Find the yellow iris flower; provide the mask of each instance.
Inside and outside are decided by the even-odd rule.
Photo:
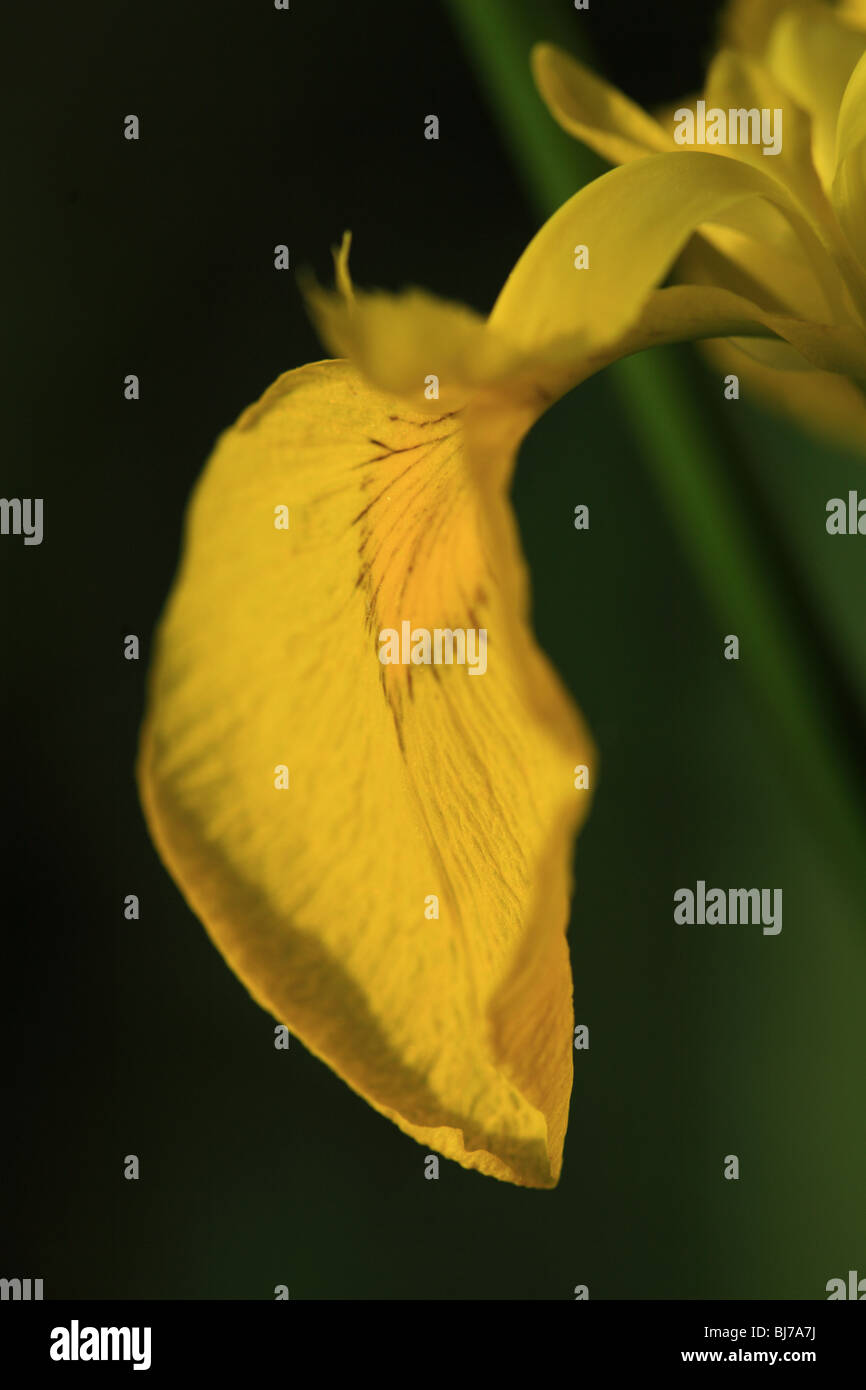
[[[559,1181],[572,1077],[572,988],[566,938],[573,843],[595,781],[595,754],[580,715],[532,637],[527,580],[508,492],[519,442],[551,402],[608,361],[656,343],[686,338],[748,338],[755,351],[800,355],[822,382],[832,373],[866,381],[863,254],[866,199],[862,61],[852,60],[847,87],[831,84],[829,56],[813,89],[804,64],[798,107],[775,168],[743,149],[736,158],[673,148],[667,130],[548,47],[534,55],[542,91],[562,122],[624,164],[578,193],[547,222],[518,261],[488,318],[420,292],[358,294],[349,280],[347,239],[337,257],[337,291],[308,291],[322,337],[339,357],[285,373],[221,438],[190,502],[181,567],[157,635],[138,770],[142,802],[157,847],[193,909],[249,992],[371,1104],[426,1147],[497,1178],[542,1189]],[[482,675],[457,664],[382,664],[381,633],[417,629],[486,632],[488,665]],[[715,282],[657,288],[697,229],[732,274]],[[742,53],[716,73],[732,105],[749,90],[778,106],[778,77]],[[809,119],[825,162],[810,164]],[[826,134],[833,88],[836,146]]]
[[[616,186],[638,257],[646,231],[668,200],[685,209],[693,198],[703,201],[708,219],[686,246],[673,271],[676,278],[691,285],[731,291],[761,312],[794,321],[766,323],[779,335],[775,341],[753,337],[706,344],[713,360],[778,406],[863,448],[866,443],[863,334],[866,306],[866,0],[853,0],[837,5],[800,0],[736,0],[725,12],[721,47],[710,65],[702,99],[706,111],[779,113],[780,153],[764,155],[762,143],[708,143],[720,132],[696,128],[693,150],[676,142],[674,110],[654,118],[572,58],[549,45],[539,45],[531,55],[537,87],[559,124],[612,163],[640,167]],[[710,206],[715,194],[739,182],[744,194],[764,184],[764,195],[721,210]],[[721,325],[714,336],[709,297],[706,322],[694,336],[728,338]],[[628,191],[647,202],[627,210]],[[695,161],[694,148],[710,153],[713,160]],[[696,110],[696,100],[677,108]],[[798,335],[807,323],[809,341]]]

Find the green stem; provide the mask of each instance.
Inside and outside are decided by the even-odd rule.
[[[813,828],[816,819],[829,850],[840,858],[849,877],[862,886],[866,880],[864,791],[850,771],[852,762],[822,703],[823,672],[789,611],[751,526],[724,457],[691,395],[680,388],[683,360],[678,349],[657,349],[621,361],[608,369],[639,440],[642,453],[678,535],[720,620],[720,635],[736,632],[748,667],[766,701],[786,757],[796,768]],[[530,78],[529,55],[533,43],[546,39],[576,51],[581,47],[580,13],[572,12],[569,23],[561,7],[548,13],[534,0],[532,18],[522,0],[448,0],[448,6],[488,95],[508,147],[541,214],[547,216],[604,168],[596,157],[559,129],[547,112]]]

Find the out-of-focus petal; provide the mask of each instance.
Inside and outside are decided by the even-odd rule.
[[[399,395],[417,410],[433,416],[463,408],[479,387],[504,379],[518,370],[520,355],[487,330],[483,317],[464,305],[440,299],[422,290],[409,290],[399,295],[383,292],[355,292],[351,296],[310,286],[306,291],[308,303],[323,341],[335,352],[353,361],[366,379],[384,391]]]
[[[813,371],[790,372],[758,361],[752,354],[744,355],[734,343],[714,340],[704,344],[707,355],[722,377],[731,373],[739,376],[741,398],[751,398],[793,419],[812,433],[829,436],[842,445],[862,451],[866,445],[866,398],[848,379],[830,373]]]
[[[851,26],[866,31],[866,0],[841,0],[837,10],[838,17]]]
[[[849,80],[866,47],[866,36],[839,23],[830,12],[793,9],[783,15],[773,29],[767,49],[767,63],[774,78],[812,118],[812,149],[815,166],[825,189],[830,191],[836,165],[836,125],[841,101]]]
[[[832,195],[836,211],[849,243],[861,266],[866,270],[866,56],[863,56],[855,69],[844,93],[839,114],[835,158],[835,172]]]
[[[740,49],[755,56],[759,56],[763,53],[771,31],[778,18],[791,8],[791,0],[731,0],[723,12],[721,32],[723,44]]]
[[[726,145],[708,146],[713,152],[746,161],[781,181],[797,199],[818,228],[825,227],[832,215],[826,195],[816,172],[812,156],[812,131],[810,119],[766,69],[749,56],[730,49],[722,49],[713,60],[707,75],[705,98],[707,107],[726,110],[769,112],[773,114],[773,127],[779,134],[780,148],[776,155],[764,154],[764,144],[748,141]],[[774,114],[781,110],[781,118]]]
[[[665,130],[639,106],[570,55],[548,43],[535,45],[531,55],[532,71],[540,94],[557,122],[568,132],[592,148],[605,159],[614,164],[625,163],[648,154],[675,150],[672,130]]]

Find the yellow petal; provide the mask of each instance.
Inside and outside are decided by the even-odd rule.
[[[838,122],[835,172],[832,195],[837,214],[851,246],[862,266],[866,267],[866,54],[853,72],[843,97]]]
[[[793,318],[792,300],[808,304],[812,289],[811,285],[798,285],[796,276],[803,268],[783,260],[780,268],[775,253],[750,240],[744,253],[739,239],[726,228],[711,228],[692,240],[677,264],[676,276],[684,285],[722,288],[741,296],[751,303],[753,316],[759,307],[769,315]],[[801,373],[811,370],[811,364],[801,353],[780,338],[742,338],[736,332],[724,335],[734,341],[739,352],[778,369]],[[801,331],[805,330],[812,316],[807,307],[804,317],[797,319]]]
[[[655,292],[648,300],[637,323],[623,337],[586,360],[577,381],[628,353],[636,352],[661,343],[723,337],[736,341],[748,335],[747,349],[759,356],[790,367],[795,365],[785,346],[790,345],[810,367],[845,376],[866,385],[866,334],[854,325],[828,326],[801,320],[786,314],[769,311],[725,289],[703,284],[677,285]],[[802,371],[803,362],[795,364]]]
[[[837,11],[838,17],[852,27],[866,31],[866,0],[842,0]]]
[[[731,0],[724,12],[722,27],[723,43],[759,57],[763,52],[772,29],[778,18],[791,7],[791,0]]]
[[[614,164],[621,164],[650,153],[663,152],[675,149],[672,133],[665,130],[641,108],[570,55],[550,44],[544,43],[534,46],[531,55],[532,71],[540,94],[557,122],[568,132],[592,148],[605,159]]]
[[[829,13],[793,10],[781,18],[772,31],[767,51],[767,64],[775,79],[812,118],[812,151],[815,165],[825,189],[831,188],[835,169],[836,126],[839,109],[847,83],[864,50],[866,37],[842,25]]]
[[[309,286],[305,294],[322,339],[334,352],[353,361],[366,379],[383,391],[401,396],[417,410],[432,416],[462,409],[480,386],[497,381],[517,370],[520,355],[486,330],[484,318],[462,304],[441,300],[417,288],[398,294],[354,291],[351,296]]]
[[[588,792],[574,789],[574,766],[595,763],[583,724],[530,633],[524,565],[502,482],[509,470],[467,466],[464,416],[419,414],[368,387],[349,364],[332,361],[287,373],[222,437],[195,492],[187,524],[182,567],[158,634],[139,763],[141,793],[152,835],[173,875],[225,958],[256,999],[376,1108],[425,1146],[494,1177],[533,1187],[552,1187],[559,1175],[571,1080],[573,1023],[566,937],[572,837],[586,810]],[[487,671],[471,674],[468,665],[381,665],[378,633],[405,620],[415,629],[486,629]],[[470,413],[474,449],[513,452],[526,422],[500,409]],[[274,529],[274,508],[289,507],[289,530]],[[275,789],[275,768],[288,767],[289,789]]]
[[[540,352],[580,331],[580,352],[599,350],[618,339],[638,317],[651,289],[663,279],[692,233],[703,224],[717,220],[739,206],[763,198],[782,210],[796,231],[827,299],[826,321],[848,318],[850,301],[839,273],[781,184],[745,163],[701,152],[684,151],[673,154],[654,155],[613,170],[581,190],[546,223],[517,262],[491,314],[490,327],[525,352]],[[583,244],[589,249],[589,269],[575,269],[575,248]]]
[[[489,402],[494,416],[504,395],[507,399],[506,425],[510,431],[517,416],[523,416],[525,430],[567,386],[554,353],[547,368],[545,352],[516,345],[468,307],[413,288],[402,293],[355,291],[348,277],[348,238],[337,256],[337,292],[307,284],[305,295],[323,341],[334,351],[352,360],[367,382],[387,394],[397,395],[415,411],[435,417],[462,412],[469,402]],[[477,467],[483,455],[494,479],[504,480],[510,460],[508,449],[492,450],[470,451],[469,465]],[[468,416],[469,423],[479,417],[477,409]],[[482,412],[488,424],[493,418],[490,411]]]
[[[727,226],[713,225],[702,228],[701,235],[692,242],[684,255],[706,243],[730,263],[750,278],[758,293],[742,290],[764,306],[808,320],[819,322],[827,317],[827,301],[809,263],[801,253],[798,257],[788,249],[748,236]],[[737,288],[731,277],[718,278],[718,259],[712,263],[714,273],[701,277],[703,282]],[[694,276],[683,277],[691,281]]]
[[[695,111],[698,100],[705,100],[707,108],[783,110],[783,133],[782,150],[778,156],[764,156],[762,146],[747,144],[712,144],[697,140],[692,148],[753,164],[759,172],[777,178],[798,201],[801,210],[824,235],[834,226],[831,208],[812,164],[811,145],[811,123],[761,66],[750,57],[726,47],[715,56],[708,71],[706,89],[703,94],[695,94],[657,112],[657,121],[665,129],[674,129],[678,113],[684,109]],[[728,210],[718,218],[719,224],[753,238],[768,248],[778,249],[783,255],[800,254],[797,238],[790,224],[777,208],[761,199],[753,199]]]

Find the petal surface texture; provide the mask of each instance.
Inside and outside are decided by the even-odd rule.
[[[151,832],[168,866],[223,955],[254,996],[373,1106],[425,1146],[489,1175],[529,1187],[552,1187],[559,1177],[572,1076],[572,987],[566,939],[573,835],[586,812],[588,792],[575,791],[573,767],[594,762],[582,720],[530,633],[525,566],[505,490],[510,467],[468,466],[466,425],[461,414],[424,414],[370,386],[346,362],[324,362],[285,374],[219,441],[190,505],[182,565],[158,634],[139,760],[139,782]],[[381,663],[379,634],[406,621],[416,629],[486,630],[486,666]],[[515,450],[528,422],[522,416],[508,433],[500,411],[472,418],[473,456]],[[278,506],[289,507],[289,530],[273,525]],[[278,766],[288,767],[289,788],[276,787]],[[436,895],[439,918],[424,915]]]

